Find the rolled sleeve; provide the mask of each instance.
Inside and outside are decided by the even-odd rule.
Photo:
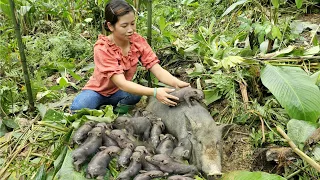
[[[140,60],[143,66],[147,69],[149,69],[154,65],[160,62],[158,58],[155,53],[154,53],[152,49],[145,39],[141,36],[140,36],[137,42],[139,45],[139,47],[141,54]]]

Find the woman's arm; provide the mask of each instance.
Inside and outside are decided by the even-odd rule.
[[[153,96],[154,90],[154,88],[151,88],[140,85],[131,81],[126,80],[124,75],[122,74],[113,74],[111,78],[112,82],[120,89],[126,92],[138,95],[142,95]],[[172,95],[168,94],[169,93],[173,91],[174,91],[174,89],[164,88],[157,88],[156,91],[157,91],[156,96],[157,99],[164,104],[171,106],[175,106],[177,103],[173,101],[169,100],[172,99],[177,99],[178,101],[178,98]]]
[[[190,84],[180,80],[172,75],[167,71],[160,66],[159,64],[156,64],[151,67],[150,70],[162,83],[166,84],[175,88],[180,88],[190,86]]]

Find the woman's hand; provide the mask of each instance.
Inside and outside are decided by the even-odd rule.
[[[190,83],[185,82],[178,79],[177,80],[175,84],[175,88],[181,88],[190,86]]]
[[[164,88],[157,88],[157,90],[156,97],[158,101],[166,105],[171,106],[176,106],[177,104],[177,103],[169,99],[171,99],[179,100],[179,98],[170,94],[167,94],[174,91],[176,89]]]

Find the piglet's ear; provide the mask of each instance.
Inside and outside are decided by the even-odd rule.
[[[88,136],[91,136],[92,134],[92,132],[88,132]]]
[[[106,149],[108,147],[104,146],[102,146],[98,148],[101,150],[101,151]]]
[[[164,165],[168,164],[168,161],[167,160],[163,160],[162,163]]]

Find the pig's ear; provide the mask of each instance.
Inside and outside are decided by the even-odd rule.
[[[190,115],[188,111],[186,111],[185,114],[186,118],[189,120],[191,127],[191,129],[189,130],[188,128],[188,131],[192,130],[190,131],[194,131],[196,132],[201,128],[201,124],[195,123],[197,122],[193,119],[191,118],[195,116],[194,115]]]
[[[161,134],[160,135],[160,141],[162,141],[165,137],[165,135]]]
[[[218,126],[220,129],[222,134],[222,138],[224,138],[228,133],[231,129],[231,128],[235,126],[232,124],[220,124],[222,125]]]
[[[88,132],[88,136],[91,136],[92,134],[92,132]]]

